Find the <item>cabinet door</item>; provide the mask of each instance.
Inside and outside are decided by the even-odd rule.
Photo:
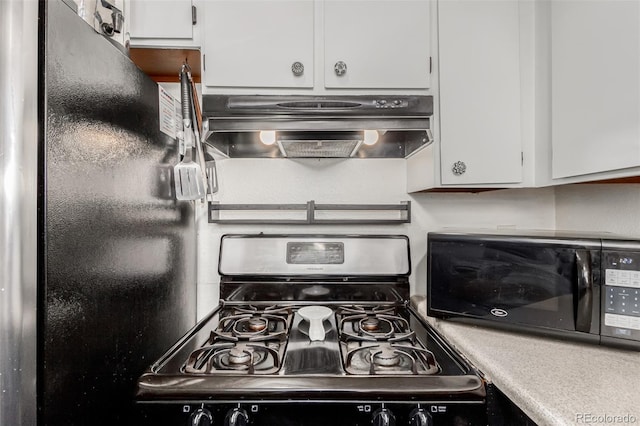
[[[522,181],[521,105],[520,88],[519,6],[517,1],[447,0],[439,3],[440,140],[441,184],[492,184],[517,183]]]
[[[132,38],[152,38],[175,39],[191,39],[193,35],[192,4],[191,0],[165,0],[161,1],[149,0],[130,0],[130,33]]]
[[[560,178],[614,170],[640,165],[640,3],[636,1],[612,1],[591,0],[587,1],[552,1],[552,126],[553,178]]]
[[[206,4],[205,18],[206,25],[204,47],[205,60],[204,81],[207,86],[226,87],[313,87],[313,67],[314,5],[313,0],[209,0]],[[292,68],[295,62],[303,66],[302,74],[297,75]],[[302,68],[296,67],[298,74]]]
[[[324,2],[324,52],[325,88],[428,88],[430,83],[430,10],[431,2],[427,0],[330,0]],[[345,64],[346,70],[342,75],[337,74],[335,68],[338,63]]]

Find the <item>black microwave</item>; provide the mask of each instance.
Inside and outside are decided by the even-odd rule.
[[[566,338],[566,337],[608,345],[619,346],[640,350],[640,241],[598,236],[589,236],[552,232],[521,232],[515,233],[490,233],[433,232],[428,234],[427,269],[427,312],[429,316]]]

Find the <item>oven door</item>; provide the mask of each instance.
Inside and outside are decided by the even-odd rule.
[[[563,240],[551,241],[546,239],[503,237],[466,237],[430,234],[428,257],[428,314],[437,317],[449,317],[456,316],[486,320],[509,326],[521,326],[566,331],[578,331],[597,335],[599,331],[599,247]]]

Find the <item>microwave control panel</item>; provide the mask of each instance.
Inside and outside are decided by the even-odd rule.
[[[610,251],[603,254],[604,288],[602,294],[602,334],[613,337],[625,338],[635,340],[640,340],[640,252],[618,252]]]

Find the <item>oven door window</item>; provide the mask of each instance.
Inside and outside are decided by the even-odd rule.
[[[435,241],[430,248],[430,263],[429,278],[430,288],[429,301],[431,308],[438,311],[506,322],[571,330],[575,330],[574,309],[574,287],[577,277],[575,251],[569,248],[530,246],[502,242],[498,244],[446,242]]]

